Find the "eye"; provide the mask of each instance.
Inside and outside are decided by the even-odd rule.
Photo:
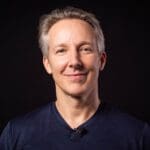
[[[57,50],[56,49],[56,54],[62,54],[67,50],[63,48],[62,48]]]
[[[86,53],[91,53],[92,52],[92,48],[90,47],[84,47],[80,48],[80,51]]]

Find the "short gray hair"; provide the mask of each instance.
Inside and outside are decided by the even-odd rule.
[[[93,13],[90,13],[82,9],[68,6],[62,9],[57,9],[53,10],[48,14],[44,15],[40,18],[39,27],[39,45],[43,55],[46,56],[47,56],[48,50],[49,49],[48,44],[48,33],[51,27],[57,22],[64,19],[79,19],[85,21],[91,25],[93,29],[96,36],[96,39],[97,47],[99,51],[100,52],[104,50],[105,50],[105,46],[104,37],[102,29],[98,20]]]

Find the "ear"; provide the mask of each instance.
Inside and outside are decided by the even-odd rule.
[[[43,56],[43,63],[44,67],[48,74],[51,74],[52,73],[51,68],[51,66],[49,61],[47,57],[45,56]]]
[[[100,63],[100,70],[101,72],[104,68],[106,64],[107,56],[105,51],[103,51],[99,53]]]

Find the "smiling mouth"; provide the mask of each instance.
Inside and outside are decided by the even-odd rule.
[[[66,76],[82,76],[88,74],[86,73],[75,73],[71,74],[66,74]]]
[[[87,73],[75,73],[71,74],[65,74],[66,77],[73,81],[79,81],[84,80],[87,75]]]

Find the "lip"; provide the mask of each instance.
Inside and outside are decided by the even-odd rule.
[[[87,73],[69,73],[64,75],[69,78],[71,80],[76,81],[80,81],[84,79],[85,79],[85,78],[87,75]]]
[[[65,74],[65,76],[82,76],[88,74],[86,73],[75,73],[71,74]]]
[[[75,72],[73,73],[66,73],[63,75],[68,76],[82,76],[87,75],[87,72]]]

